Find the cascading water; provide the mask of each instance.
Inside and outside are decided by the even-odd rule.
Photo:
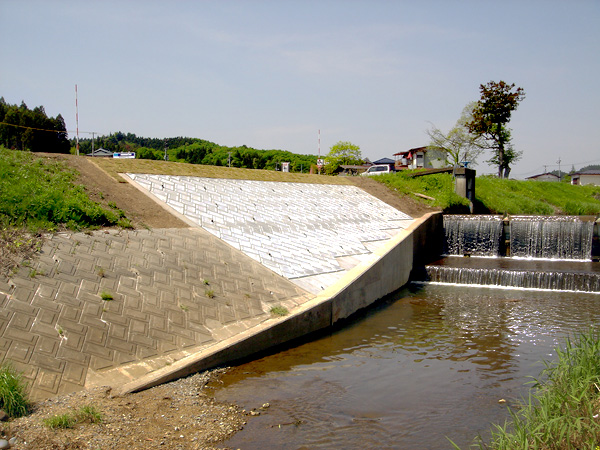
[[[513,257],[558,259],[591,260],[593,231],[594,223],[590,221],[582,221],[578,217],[566,216],[541,217],[537,216],[515,216],[510,219],[510,252]]]
[[[503,226],[502,217],[498,216],[478,216],[446,215],[444,218],[445,242],[445,254],[449,255],[498,256],[500,253],[500,248]]]
[[[444,226],[446,239],[445,250],[446,258],[425,267],[420,280],[430,282],[571,291],[600,292],[600,264],[592,261],[593,256],[594,221],[571,216],[515,216],[505,219],[498,216],[444,216]],[[463,258],[463,256],[485,256],[489,258]]]
[[[533,268],[523,264],[503,264],[504,267],[497,267],[492,263],[490,268],[490,261],[472,260],[466,264],[457,257],[446,258],[443,264],[434,264],[426,267],[428,281],[438,283],[504,287],[581,292],[600,292],[600,271],[594,268],[592,263],[585,263],[580,267],[557,268],[555,263],[548,263],[542,262]]]

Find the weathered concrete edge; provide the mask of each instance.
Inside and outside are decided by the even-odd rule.
[[[348,317],[355,312],[372,304],[386,295],[404,286],[409,280],[410,274],[414,266],[439,254],[441,250],[435,243],[443,225],[441,213],[430,213],[417,220],[409,227],[391,239],[389,243],[373,253],[372,258],[351,270],[335,284],[329,287],[317,296],[297,308],[288,316],[269,320],[169,365],[122,386],[120,390],[123,394],[147,389],[175,379],[250,356],[256,353],[292,340],[329,327],[337,321]]]

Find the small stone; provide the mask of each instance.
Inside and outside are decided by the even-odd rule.
[[[506,403],[506,400],[505,399],[502,399],[498,400],[498,403]]]
[[[5,439],[0,439],[0,449],[10,449],[11,446],[9,442]]]
[[[9,439],[9,444],[12,446],[16,445],[17,441],[17,438],[15,437],[13,437]]]
[[[266,403],[261,406],[263,407],[261,408],[266,409],[270,407],[270,404],[268,403]]]
[[[0,421],[7,421],[9,420],[9,416],[8,415],[5,411],[1,410],[0,411]]]

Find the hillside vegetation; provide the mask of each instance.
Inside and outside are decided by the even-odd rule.
[[[567,183],[513,180],[490,177],[477,177],[475,187],[476,199],[473,212],[481,214],[544,215],[593,215],[600,214],[600,186],[574,186]],[[451,174],[445,173],[412,178],[409,171],[375,177],[381,182],[401,194],[414,196],[420,194],[417,198],[447,213],[469,213],[469,202],[454,193],[454,182]],[[432,198],[426,200],[423,195]]]
[[[155,160],[164,160],[166,152],[169,161],[180,162],[202,165],[252,169],[280,170],[283,162],[289,162],[289,172],[309,173],[312,166],[316,165],[317,155],[304,155],[276,149],[268,150],[255,149],[244,145],[233,147],[221,145],[202,139],[186,137],[176,137],[161,139],[140,137],[130,133],[117,132],[106,136],[100,136],[94,139],[95,149],[100,147],[113,152],[136,152],[136,159]],[[92,152],[92,139],[80,139],[80,154],[87,154]],[[72,141],[71,145],[75,147],[75,141]]]
[[[62,228],[79,229],[107,226],[129,226],[123,212],[114,207],[104,207],[89,198],[83,187],[74,183],[78,174],[59,161],[46,159],[31,152],[8,150],[0,146],[0,228],[23,228],[33,231],[54,231]]]

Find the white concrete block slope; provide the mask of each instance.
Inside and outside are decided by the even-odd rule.
[[[334,283],[348,270],[354,267],[375,249],[413,222],[412,218],[354,186],[349,186],[205,178],[163,175],[127,174],[134,183],[185,217],[189,223],[196,224],[277,273],[289,279],[309,292],[316,293]]]

